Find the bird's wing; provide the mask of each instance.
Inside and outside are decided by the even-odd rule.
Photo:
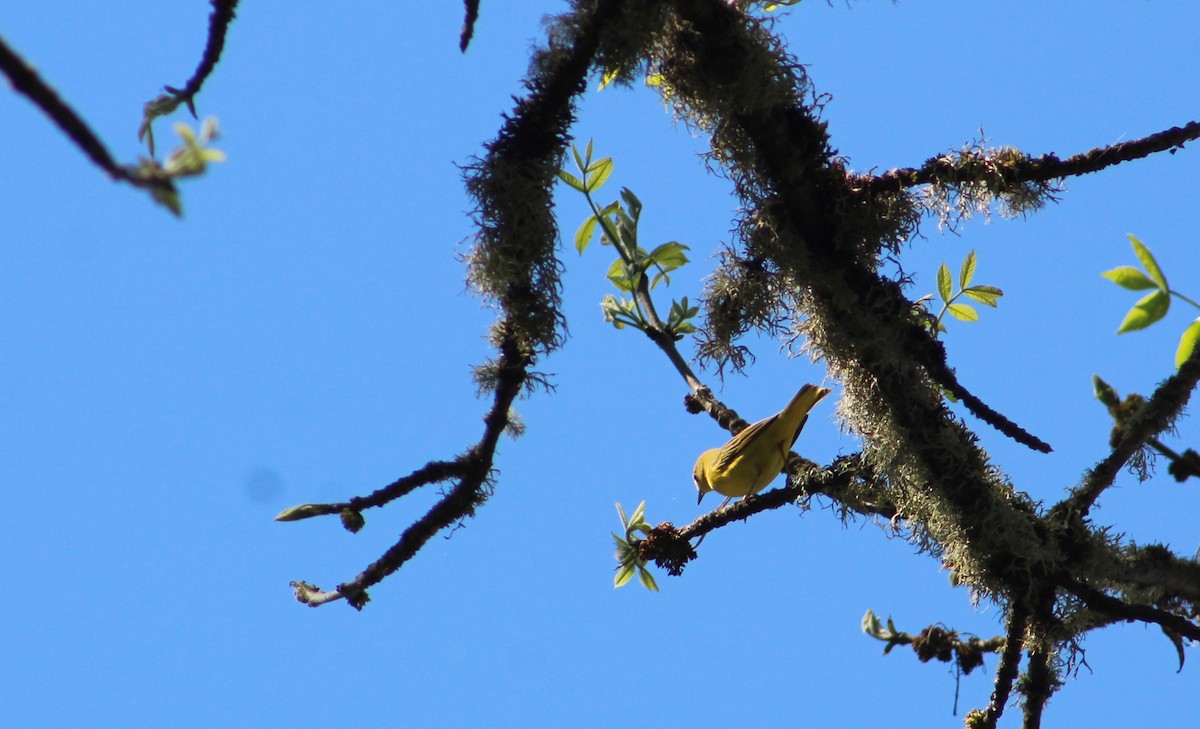
[[[773,425],[780,416],[777,414],[754,423],[741,431],[727,442],[720,450],[715,463],[715,467],[718,472],[724,471],[738,457],[744,452],[746,447],[751,441]]]
[[[799,423],[795,430],[790,442],[789,447],[795,444],[808,419],[807,414]]]

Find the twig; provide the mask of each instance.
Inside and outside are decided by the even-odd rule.
[[[460,51],[465,53],[474,33],[475,25],[479,15],[480,0],[464,0],[465,10],[465,16],[463,26],[460,35]]]
[[[181,90],[167,85],[164,89],[186,104],[194,118],[196,114],[193,99],[214,69],[222,54],[229,25],[233,21],[239,0],[210,0],[214,9],[210,15],[208,33],[202,57],[196,69]]]
[[[1156,624],[1167,630],[1172,631],[1192,640],[1200,640],[1200,626],[1178,615],[1147,605],[1129,603],[1106,594],[1102,591],[1091,587],[1078,580],[1071,578],[1064,578],[1059,581],[1065,589],[1082,599],[1089,609],[1131,622],[1136,621]]]
[[[1061,161],[1054,153],[1030,159],[1016,165],[1010,170],[1013,177],[1007,181],[1046,181],[1097,172],[1107,167],[1148,156],[1155,153],[1180,148],[1187,142],[1200,138],[1200,122],[1192,121],[1181,127],[1174,127],[1139,139],[1096,148]],[[953,161],[944,155],[927,160],[920,168],[908,168],[893,170],[877,176],[864,176],[861,184],[866,191],[873,194],[899,191],[903,189],[936,182],[954,171]]]
[[[985,712],[981,723],[977,725],[982,729],[994,729],[1005,708],[1014,683],[1018,675],[1027,621],[1027,613],[1022,609],[1013,605],[1009,614],[1006,630],[1005,646],[996,670],[993,690],[989,704]]]
[[[1023,705],[1023,729],[1039,729],[1044,708],[1060,682],[1056,676],[1053,665],[1053,652],[1048,649],[1031,650],[1025,679],[1022,684],[1022,692],[1025,698]]]
[[[354,497],[344,502],[313,504],[306,504],[289,508],[276,517],[276,521],[297,521],[318,516],[339,514],[348,509],[359,512],[367,508],[380,507],[415,490],[424,485],[462,477],[469,468],[469,461],[465,456],[452,461],[432,461],[421,468],[364,497]]]
[[[411,558],[440,530],[472,514],[476,506],[487,499],[489,488],[488,481],[498,440],[507,425],[511,406],[522,391],[530,362],[511,341],[502,342],[499,368],[500,376],[492,407],[485,419],[485,432],[479,443],[456,462],[462,473],[457,484],[422,517],[407,528],[396,543],[354,579],[340,585],[332,592],[324,592],[307,583],[292,582],[298,600],[314,607],[343,598],[360,611],[369,598],[365,591],[396,571]]]
[[[1176,373],[1162,383],[1140,411],[1125,424],[1123,434],[1111,453],[1094,467],[1071,493],[1066,504],[1081,517],[1086,516],[1103,491],[1112,485],[1117,474],[1131,456],[1151,438],[1166,429],[1186,404],[1200,379],[1200,348],[1197,348]]]

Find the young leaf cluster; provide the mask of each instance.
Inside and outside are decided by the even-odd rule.
[[[1150,292],[1137,301],[1127,314],[1117,330],[1118,334],[1144,329],[1164,318],[1170,307],[1171,297],[1175,296],[1200,310],[1200,304],[1180,293],[1170,288],[1163,272],[1150,250],[1136,236],[1128,235],[1136,256],[1144,269],[1131,266],[1121,266],[1100,274],[1122,287],[1133,291],[1150,290]],[[1177,369],[1188,359],[1200,338],[1200,317],[1198,317],[1183,331],[1175,358],[1175,365]]]
[[[558,171],[559,178],[571,188],[583,194],[592,212],[578,228],[574,240],[575,249],[582,254],[600,230],[600,244],[613,246],[619,254],[607,271],[607,278],[622,295],[606,295],[601,304],[605,319],[619,329],[629,326],[648,332],[653,327],[642,302],[649,303],[649,292],[662,282],[669,283],[669,274],[687,263],[686,246],[676,241],[664,243],[649,251],[638,244],[638,225],[643,204],[631,190],[622,187],[619,198],[600,208],[592,196],[609,179],[614,165],[610,157],[593,160],[593,145],[590,140],[583,154],[572,144],[572,152],[579,176],[565,169]],[[678,341],[696,329],[691,320],[698,312],[698,307],[690,305],[687,298],[672,301],[666,324],[667,332]]]
[[[646,566],[647,562],[639,557],[638,545],[642,540],[638,533],[645,535],[651,533],[651,528],[644,516],[645,501],[638,505],[631,517],[627,517],[620,503],[616,504],[625,535],[624,539],[615,533],[612,534],[617,548],[614,556],[619,563],[614,580],[614,588],[620,588],[629,582],[636,571],[642,585],[652,591],[658,591],[658,585]]]
[[[972,249],[961,264],[956,290],[949,267],[943,262],[937,271],[937,294],[943,306],[930,325],[937,333],[948,331],[943,323],[947,313],[960,321],[978,321],[979,316],[974,306],[960,301],[963,297],[993,307],[997,307],[999,298],[1003,295],[1003,291],[997,287],[986,285],[971,285],[977,263],[976,254]],[[924,302],[932,301],[932,295],[927,295],[919,301]]]
[[[182,204],[173,183],[177,179],[198,176],[205,172],[209,163],[226,161],[224,153],[208,145],[220,135],[215,117],[208,117],[202,123],[198,134],[185,121],[174,124],[174,130],[183,143],[171,152],[162,164],[151,158],[143,158],[140,165],[134,170],[134,176],[145,181],[155,183],[147,186],[155,200],[177,216],[182,214]]]

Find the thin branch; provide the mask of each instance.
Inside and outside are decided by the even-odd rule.
[[[643,331],[666,355],[676,370],[684,379],[693,393],[699,393],[701,389],[706,389],[677,348],[675,339],[657,313],[649,293],[645,272],[639,276],[635,295],[644,312],[649,328]]]
[[[754,514],[779,508],[813,496],[827,496],[845,510],[864,515],[879,516],[894,524],[899,516],[884,485],[869,481],[866,475],[871,471],[860,454],[840,457],[827,468],[819,468],[805,459],[790,453],[787,469],[788,485],[751,496],[701,516],[686,526],[677,529],[669,523],[655,527],[653,540],[649,537],[641,543],[640,558],[654,561],[674,576],[681,574],[685,562],[676,561],[677,556],[687,552],[679,545],[737,521],[744,521]]]
[[[167,85],[165,89],[179,100],[185,102],[193,116],[196,116],[193,99],[214,69],[222,54],[229,25],[233,21],[239,0],[210,0],[214,11],[210,14],[208,33],[202,57],[196,69],[181,90]]]
[[[1130,622],[1137,621],[1160,625],[1165,630],[1172,631],[1191,640],[1200,640],[1200,626],[1178,615],[1147,605],[1129,603],[1113,597],[1072,578],[1064,578],[1060,580],[1062,587],[1078,597],[1092,610]]]
[[[1200,455],[1193,449],[1186,449],[1183,453],[1179,453],[1168,447],[1156,438],[1151,438],[1146,443],[1151,447],[1169,460],[1168,472],[1176,481],[1181,483],[1192,477],[1200,478]]]
[[[964,404],[972,414],[1010,438],[1038,452],[1049,453],[1053,450],[1049,444],[1030,433],[1005,416],[989,406],[964,388],[953,373],[947,367],[945,373],[934,373],[934,380],[951,392]]]
[[[318,516],[339,514],[348,509],[359,512],[367,508],[380,507],[413,491],[423,485],[445,481],[454,478],[461,478],[470,467],[470,460],[464,456],[452,461],[432,461],[421,468],[379,489],[365,497],[352,497],[349,501],[342,502],[315,504],[305,504],[289,508],[276,517],[276,521],[297,521]]]
[[[974,636],[963,638],[959,632],[938,624],[928,626],[915,635],[902,631],[896,631],[890,617],[885,625],[870,611],[863,621],[864,632],[885,643],[885,656],[897,645],[910,645],[920,661],[924,663],[934,659],[946,663],[954,662],[959,673],[968,675],[981,665],[985,654],[1002,652],[1006,644],[1006,637],[996,636],[985,640]]]
[[[1012,167],[1013,178],[1007,181],[1047,181],[1097,172],[1110,166],[1145,157],[1158,152],[1175,150],[1200,137],[1200,122],[1192,121],[1181,127],[1174,127],[1139,139],[1096,148],[1061,161],[1054,153],[1029,159]],[[877,176],[865,176],[861,185],[871,194],[897,192],[903,189],[936,182],[954,171],[953,161],[944,155],[927,160],[920,168],[908,168],[893,170]]]
[[[107,149],[77,113],[59,97],[57,93],[0,38],[0,69],[5,73],[14,89],[28,98],[52,120],[93,162],[115,180],[129,180],[129,173],[117,164]]]
[[[19,56],[0,37],[0,70],[6,75],[14,89],[28,98],[62,130],[75,145],[113,180],[126,182],[136,187],[149,190],[157,201],[178,200],[178,194],[170,175],[154,160],[143,160],[141,166],[131,167],[119,165],[98,137],[75,111]],[[178,213],[174,206],[168,205],[172,211]]]
[[[1125,425],[1123,434],[1110,455],[1098,463],[1072,492],[1065,503],[1072,510],[1084,518],[1104,490],[1111,486],[1120,470],[1134,453],[1146,444],[1148,440],[1167,428],[1187,403],[1200,378],[1200,348],[1197,348],[1176,373],[1162,383],[1140,411]]]
[[[465,53],[473,36],[475,25],[479,15],[480,0],[464,0],[465,10],[465,16],[463,25],[460,36],[460,51]]]
[[[1023,705],[1023,729],[1040,729],[1044,709],[1051,696],[1060,683],[1053,666],[1053,652],[1049,650],[1031,650],[1025,679],[1022,683],[1022,692],[1025,698]]]
[[[1024,642],[1024,638],[1027,622],[1027,615],[1023,609],[1013,606],[1010,610],[1007,622],[1005,644],[996,671],[993,690],[990,701],[981,722],[977,726],[981,729],[995,729],[997,723],[1004,711],[1014,683],[1017,679]]]
[[[1200,564],[1196,560],[1179,557],[1162,545],[1134,545],[1123,546],[1121,558],[1107,568],[1102,568],[1103,577],[1114,582],[1121,583],[1137,588],[1164,591],[1167,595],[1174,596],[1200,604]]]
[[[521,354],[511,341],[502,342],[499,366],[499,383],[495,391],[493,405],[485,419],[485,430],[480,442],[458,461],[464,471],[457,484],[422,517],[407,528],[396,543],[354,579],[337,587],[335,591],[326,592],[306,583],[292,582],[297,599],[313,607],[344,598],[356,609],[361,609],[369,599],[366,591],[397,570],[410,559],[439,531],[471,515],[476,507],[485,501],[490,490],[488,482],[498,440],[508,423],[510,408],[524,387],[530,360]]]
[[[210,15],[207,40],[200,62],[192,75],[181,89],[170,86],[164,86],[165,93],[146,103],[143,110],[143,118],[138,131],[138,138],[145,141],[152,157],[156,151],[152,125],[156,118],[172,113],[181,104],[185,104],[192,116],[196,117],[194,98],[217,64],[223,51],[228,28],[235,16],[235,11],[239,0],[210,0],[214,10]]]
[[[427,513],[405,530],[398,541],[354,579],[328,592],[304,582],[292,582],[297,599],[313,607],[344,598],[358,610],[369,600],[366,590],[393,573],[416,554],[437,532],[468,517],[490,496],[493,463],[500,434],[510,425],[510,406],[536,377],[528,370],[539,354],[552,350],[562,339],[562,316],[558,309],[558,262],[554,255],[557,232],[551,217],[553,176],[567,139],[575,99],[582,92],[602,31],[620,5],[617,0],[609,0],[575,17],[574,36],[564,47],[553,44],[535,54],[527,86],[531,94],[517,101],[517,110],[507,118],[496,139],[487,145],[488,155],[468,168],[467,188],[480,207],[476,212],[479,240],[471,261],[473,282],[484,295],[497,302],[505,314],[491,332],[500,353],[497,361],[476,369],[476,378],[494,391],[494,403],[485,419],[485,432],[480,442],[451,464],[434,463],[427,476],[456,474],[457,482]],[[409,491],[423,479],[402,480],[363,499],[347,502],[350,507],[378,505]]]

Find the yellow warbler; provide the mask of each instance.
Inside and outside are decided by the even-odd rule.
[[[730,439],[724,446],[704,451],[697,460],[693,472],[699,504],[707,492],[714,491],[727,497],[726,502],[733,497],[746,497],[756,493],[771,483],[784,468],[790,448],[797,438],[812,407],[831,391],[826,388],[806,383],[782,411],[749,426]]]

